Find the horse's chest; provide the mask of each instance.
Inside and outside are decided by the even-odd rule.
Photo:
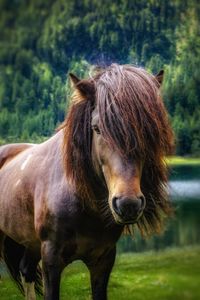
[[[110,241],[106,235],[98,236],[87,236],[77,235],[76,240],[77,246],[76,255],[80,257],[88,257],[86,256],[94,257],[98,257],[102,255],[106,248],[110,246],[110,245],[114,243]]]
[[[92,222],[89,222],[89,218],[83,222],[76,232],[76,243],[77,247],[76,250],[77,256],[81,257],[88,256],[101,256],[104,251],[109,248],[112,248],[116,243],[121,233],[121,229],[115,226],[111,228],[105,228],[102,222],[100,221],[96,221],[96,223],[93,219]]]
[[[71,261],[79,259],[84,260],[94,261],[103,255],[106,251],[114,246],[116,242],[117,238],[113,239],[113,238],[111,234],[107,232],[103,233],[97,232],[95,235],[95,231],[92,235],[92,233],[79,233],[77,232],[75,237],[72,241],[71,243],[67,244],[65,248],[63,254],[64,252],[65,260],[67,261]]]

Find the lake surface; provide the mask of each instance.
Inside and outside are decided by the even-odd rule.
[[[142,239],[138,233],[134,240],[130,237],[122,237],[118,244],[118,252],[135,251],[144,251],[152,249],[157,250],[172,246],[182,246],[196,244],[200,244],[200,166],[186,166],[177,166],[172,169],[169,186],[170,197],[175,210],[175,215],[167,223],[165,232],[160,236],[154,236],[147,240]]]
[[[182,201],[186,200],[186,202],[188,198],[196,199],[199,200],[200,198],[200,180],[187,180],[189,181],[173,180],[175,181],[171,181],[169,186],[170,192],[170,194],[174,200],[181,199]]]

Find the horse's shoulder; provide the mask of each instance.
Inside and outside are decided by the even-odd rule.
[[[2,168],[5,164],[11,160],[19,154],[25,150],[32,147],[33,145],[34,144],[24,143],[17,143],[13,144],[9,144],[1,146],[0,147],[0,168]]]

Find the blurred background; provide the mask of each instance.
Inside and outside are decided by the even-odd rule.
[[[68,90],[66,86],[66,76],[69,71],[74,72],[81,77],[86,76],[92,64],[108,64],[112,62],[125,63],[132,63],[146,68],[155,74],[161,69],[165,69],[165,78],[163,88],[163,94],[177,138],[177,155],[200,155],[200,138],[199,134],[200,122],[200,28],[200,5],[198,0],[120,0],[116,1],[104,0],[0,0],[0,137],[2,141],[11,141],[32,139],[34,140],[51,135],[58,124],[63,121],[65,115]]]
[[[175,210],[175,216],[167,222],[165,232],[160,236],[155,236],[145,241],[136,232],[135,239],[124,235],[118,244],[118,253],[131,252],[141,252],[149,250],[159,251],[169,247],[191,247],[189,253],[200,252],[196,245],[200,244],[200,2],[196,0],[121,0],[115,1],[103,0],[0,0],[0,144],[19,141],[40,142],[52,135],[56,127],[64,120],[70,97],[70,89],[67,80],[67,72],[73,72],[81,78],[88,75],[93,65],[107,65],[113,62],[128,63],[144,67],[154,74],[163,68],[165,72],[165,76],[162,91],[163,97],[176,135],[176,157],[170,159],[171,171],[169,191]],[[182,295],[180,299],[198,299],[190,292]]]

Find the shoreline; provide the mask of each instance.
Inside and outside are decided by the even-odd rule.
[[[189,167],[189,165],[196,166],[200,166],[200,157],[187,157],[177,156],[173,156],[171,157],[167,157],[166,160],[167,163],[172,166],[184,166],[188,165]]]

